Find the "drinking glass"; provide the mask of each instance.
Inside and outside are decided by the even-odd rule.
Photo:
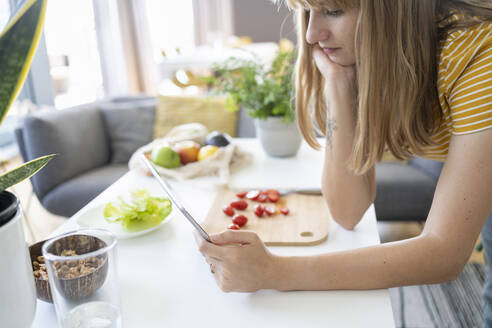
[[[121,327],[121,308],[117,270],[117,244],[115,236],[106,230],[94,229],[82,229],[52,238],[43,245],[42,251],[46,265],[52,295],[56,310],[59,325],[64,328],[80,327],[117,328]]]

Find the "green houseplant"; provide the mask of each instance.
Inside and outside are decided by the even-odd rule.
[[[22,215],[17,197],[6,189],[32,176],[48,163],[54,155],[48,155],[31,161],[0,176],[0,262],[7,268],[0,271],[0,317],[4,326],[9,327],[26,327],[30,325],[34,317],[36,305],[36,297],[32,269],[29,263],[29,255],[23,232]],[[46,10],[46,0],[27,0],[20,9],[11,19],[0,35],[0,125],[4,120],[8,111],[19,92],[25,80],[40,37]]]
[[[294,61],[297,53],[293,48],[292,44],[285,40],[281,40],[280,47],[271,64],[264,62],[254,54],[252,59],[247,59],[231,57],[224,62],[214,66],[215,76],[210,79],[217,92],[227,95],[226,105],[228,110],[238,110],[240,105],[244,108],[249,116],[255,119],[256,131],[266,153],[272,156],[282,157],[295,155],[299,148],[301,139],[295,121],[295,110],[293,102],[294,96]]]
[[[2,124],[13,102],[20,91],[29,70],[40,36],[43,24],[46,7],[46,0],[29,0],[21,9],[8,24],[4,30],[0,35],[0,125]],[[54,155],[48,155],[36,159],[24,164],[16,169],[0,175],[0,192],[4,192],[8,188],[30,177],[37,172],[43,167],[52,159]]]

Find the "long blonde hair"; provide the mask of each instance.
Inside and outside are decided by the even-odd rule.
[[[492,19],[492,6],[489,1],[477,0],[286,0],[290,7],[297,10],[298,38],[299,55],[297,60],[296,79],[296,105],[298,125],[304,138],[312,148],[321,149],[316,137],[315,130],[319,130],[323,135],[326,130],[328,109],[323,94],[324,80],[316,66],[312,54],[312,47],[306,42],[306,35],[309,18],[309,8],[317,9],[329,4],[330,8],[345,9],[355,7],[359,9],[356,33],[357,109],[357,123],[350,166],[355,173],[360,174],[367,172],[382,156],[384,151],[389,150],[397,159],[406,159],[415,154],[422,154],[424,146],[434,144],[432,137],[442,121],[442,113],[439,109],[437,86],[437,48],[439,40],[443,38],[449,30],[472,25],[480,21]],[[453,12],[460,12],[467,18],[463,21],[442,27],[438,26],[439,21],[443,22]]]

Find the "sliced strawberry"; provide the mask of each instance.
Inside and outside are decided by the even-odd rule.
[[[268,213],[266,214],[270,216],[276,213],[276,209],[274,207],[268,206],[269,207],[265,207],[265,212]]]
[[[234,224],[230,224],[228,227],[228,229],[233,230],[240,230],[240,227],[238,225]]]
[[[256,200],[259,202],[263,203],[267,201],[268,199],[268,195],[264,193],[260,193],[260,194]]]
[[[236,193],[236,196],[239,198],[243,198],[247,195],[247,191],[244,191]]]
[[[231,206],[227,205],[228,206],[224,206],[223,209],[222,209],[225,214],[232,217],[233,215],[234,217],[235,212],[233,208]]]
[[[252,190],[248,192],[247,191],[246,198],[247,198],[251,200],[257,200],[257,199],[260,195],[260,191],[258,190]]]
[[[280,195],[278,191],[273,189],[270,189],[265,191],[265,194],[267,194],[268,198],[270,201],[275,203],[276,202],[279,200]]]
[[[290,211],[288,207],[284,207],[280,209],[280,212],[284,215],[288,215]]]
[[[238,210],[244,210],[248,207],[248,203],[245,200],[241,199],[235,199],[237,200],[233,200],[230,204],[231,207]]]
[[[248,221],[247,217],[241,214],[238,214],[233,217],[232,222],[240,227],[244,226]]]
[[[262,217],[264,213],[265,209],[263,205],[259,204],[256,204],[254,208],[254,212],[257,217]]]

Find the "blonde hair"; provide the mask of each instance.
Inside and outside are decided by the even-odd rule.
[[[408,159],[413,154],[422,154],[424,146],[434,144],[432,137],[442,121],[442,113],[439,109],[437,86],[437,42],[444,37],[449,30],[472,25],[480,21],[492,19],[492,6],[489,1],[477,0],[458,1],[454,0],[286,0],[290,7],[297,10],[298,38],[299,53],[296,65],[296,106],[298,125],[303,136],[309,145],[317,150],[321,148],[316,139],[315,129],[325,134],[327,126],[327,117],[328,109],[323,94],[324,80],[315,63],[312,54],[312,46],[307,43],[306,35],[309,18],[309,8],[317,9],[326,6],[343,10],[355,7],[359,9],[356,33],[357,109],[357,122],[350,166],[354,173],[362,174],[368,171],[382,156],[384,151],[389,150],[397,159]],[[465,14],[466,20],[439,28],[438,21],[442,22],[455,11]]]

